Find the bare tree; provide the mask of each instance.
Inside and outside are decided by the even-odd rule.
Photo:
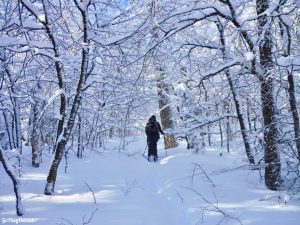
[[[235,86],[234,88],[234,83],[230,74],[230,72],[228,68],[225,72],[230,88],[232,96],[235,106],[238,119],[239,123],[244,145],[247,156],[250,164],[255,164],[254,157],[251,149],[247,132],[246,126],[240,104],[238,95]],[[226,49],[224,31],[223,24],[222,26],[221,22],[217,22],[217,26],[220,34],[220,41],[223,47],[222,52],[223,57],[226,62],[226,56]]]
[[[298,160],[300,163],[300,123],[297,104],[295,86],[295,84],[293,72],[293,65],[289,65],[289,67],[285,69],[287,74],[288,84],[289,102],[293,120],[294,135],[295,139],[296,147],[298,155]],[[287,57],[291,55],[292,54],[291,49],[292,45],[291,24],[289,24],[286,20],[287,15],[283,13],[281,8],[278,8],[278,12],[283,14],[277,18],[279,18],[279,23],[281,30],[281,36],[283,44],[284,52],[283,51],[283,56]],[[285,3],[281,0],[281,4]]]
[[[165,79],[167,76],[157,55],[153,55],[155,63],[154,64],[156,76],[158,93],[159,103],[160,116],[163,130],[167,129],[171,130],[174,126],[171,104],[170,100],[168,99],[168,95],[172,90],[171,86]],[[150,17],[150,21],[152,41],[153,42],[158,38],[157,33],[157,29],[155,23],[157,15],[159,11],[156,0],[152,0],[148,3],[149,5]],[[175,137],[171,134],[165,133],[164,137],[164,141],[165,149],[177,147],[177,143]]]
[[[81,56],[81,60],[82,58],[80,72],[77,82],[77,86],[76,91],[70,112],[68,116],[67,124],[63,127],[63,131],[60,135],[58,139],[55,151],[55,156],[53,161],[48,175],[47,180],[46,186],[44,192],[47,196],[53,194],[57,175],[57,170],[63,155],[65,147],[69,139],[75,123],[75,119],[79,109],[82,99],[83,87],[87,79],[88,75],[89,50],[89,45],[90,43],[88,35],[88,8],[91,4],[91,0],[84,1],[83,4],[78,2],[77,0],[74,0],[75,5],[80,12],[82,18],[83,34],[83,39]]]
[[[0,148],[0,160],[7,174],[10,178],[12,181],[16,198],[16,212],[18,216],[22,216],[23,214],[23,208],[21,200],[20,185],[20,184],[12,166],[11,167],[10,163],[6,157],[4,151],[3,152],[1,145]],[[1,142],[4,136],[4,133],[1,133],[0,136],[0,140]]]
[[[9,65],[9,62],[13,56],[14,55],[10,55],[6,56],[4,55],[0,57],[0,61],[2,62],[4,69],[3,67],[4,72],[3,72],[7,77],[8,88],[9,96],[11,102],[12,108],[11,120],[9,123],[9,119],[8,115],[4,112],[3,111],[6,123],[7,121],[7,131],[9,132],[10,142],[11,149],[14,148],[18,149],[21,154],[22,152],[22,139],[21,126],[20,109],[20,105],[18,95],[16,88],[16,80],[18,79],[18,75],[13,73]]]
[[[264,148],[265,153],[264,157],[265,161],[265,183],[268,188],[273,190],[277,190],[280,186],[281,182],[280,170],[281,166],[278,145],[278,132],[276,116],[276,107],[274,97],[274,86],[272,73],[274,68],[272,56],[272,44],[271,25],[270,21],[272,19],[263,14],[269,9],[269,0],[257,0],[256,2],[257,8],[256,8],[258,16],[258,31],[260,39],[259,51],[260,57],[260,63],[262,72],[259,77],[261,86],[261,93],[262,111],[264,122],[264,138],[265,144]]]

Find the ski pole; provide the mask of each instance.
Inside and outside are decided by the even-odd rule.
[[[168,156],[166,147],[165,150],[166,158]],[[165,140],[165,134],[167,136],[168,135],[164,133],[163,135],[164,137],[164,142]],[[167,138],[168,137],[166,137],[166,138]]]
[[[147,149],[148,143],[147,144],[144,151],[143,155],[145,155],[145,153]]]

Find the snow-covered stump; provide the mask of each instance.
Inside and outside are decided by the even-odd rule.
[[[0,160],[6,172],[12,181],[13,182],[15,197],[16,195],[16,213],[18,216],[22,216],[23,214],[23,208],[21,200],[20,185],[16,174],[13,167],[11,165],[7,159],[1,147],[0,148]]]

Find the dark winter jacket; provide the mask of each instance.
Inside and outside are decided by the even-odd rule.
[[[146,132],[148,141],[158,141],[158,140],[160,137],[159,133],[164,134],[159,123],[158,121],[157,123],[155,116],[151,116],[149,120],[146,125],[145,132]]]

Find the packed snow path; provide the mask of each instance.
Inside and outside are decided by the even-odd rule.
[[[284,200],[288,200],[289,196],[284,193],[274,192],[267,190],[259,179],[258,171],[250,170],[243,161],[243,155],[238,149],[232,153],[219,156],[219,149],[213,148],[207,148],[205,152],[201,152],[197,154],[191,153],[182,146],[168,151],[167,157],[160,141],[159,153],[160,159],[157,163],[149,163],[142,155],[145,149],[145,141],[142,137],[128,145],[128,151],[120,152],[116,150],[99,153],[86,151],[83,159],[78,159],[71,154],[66,174],[64,171],[65,162],[62,162],[57,182],[55,195],[51,196],[42,195],[49,166],[45,162],[41,168],[31,168],[29,164],[24,166],[24,173],[21,180],[23,202],[25,209],[25,215],[21,218],[36,219],[34,224],[62,224],[127,225],[189,225],[200,224],[213,225],[218,223],[222,224],[285,225],[299,225],[300,217],[300,200],[295,197],[284,205]],[[3,224],[10,218],[16,219],[14,206],[15,200],[12,191],[12,186],[0,167],[0,217]]]

